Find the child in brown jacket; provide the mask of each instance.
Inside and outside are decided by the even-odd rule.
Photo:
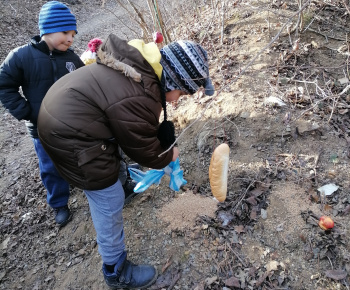
[[[158,278],[156,268],[150,265],[135,265],[128,260],[125,249],[122,212],[124,201],[124,193],[118,174],[121,159],[118,153],[118,146],[133,160],[143,166],[160,169],[177,159],[179,152],[178,147],[172,147],[168,152],[164,153],[175,141],[174,126],[167,118],[166,103],[178,100],[181,95],[193,94],[202,87],[209,96],[215,92],[209,76],[207,53],[200,45],[190,41],[176,41],[159,50],[155,43],[145,44],[140,40],[125,41],[111,34],[98,51],[96,62],[58,81],[48,92],[42,104],[39,116],[39,136],[44,147],[63,177],[76,186],[82,188],[88,199],[92,218],[97,235],[97,241],[103,262],[103,273],[107,285],[114,289],[123,288],[147,288]],[[164,112],[164,121],[159,125],[159,120],[162,108]]]

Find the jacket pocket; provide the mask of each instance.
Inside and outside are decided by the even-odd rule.
[[[96,159],[103,154],[106,154],[111,155],[115,153],[117,149],[117,146],[111,143],[106,143],[102,141],[92,147],[82,150],[77,153],[78,165],[80,167],[86,164],[95,159]]]

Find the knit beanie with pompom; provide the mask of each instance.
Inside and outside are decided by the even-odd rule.
[[[165,46],[160,50],[161,55],[161,59],[160,63],[163,69],[161,77],[162,103],[164,114],[164,120],[160,125],[158,131],[158,138],[162,147],[166,149],[170,147],[176,141],[175,132],[175,126],[171,121],[167,120],[166,101],[165,93],[175,90],[179,90],[188,94],[193,94],[203,87],[206,95],[212,96],[214,94],[215,90],[209,75],[208,59],[206,51],[198,44],[192,41],[182,41],[180,40]]]
[[[102,40],[98,38],[92,38],[88,43],[88,48],[80,57],[81,59],[84,63],[86,65],[92,64],[92,63],[96,62],[97,56],[97,52],[102,43]]]
[[[214,94],[215,90],[209,75],[208,61],[207,52],[198,44],[192,41],[185,41],[182,40],[173,42],[163,47],[160,51],[162,57],[160,62],[163,68],[161,83],[166,92],[174,90],[180,90],[188,94],[193,94],[198,91],[202,86],[205,90],[205,94],[210,96]]]

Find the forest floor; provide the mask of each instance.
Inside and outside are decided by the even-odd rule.
[[[152,186],[133,200],[124,210],[126,244],[129,258],[136,263],[150,263],[158,268],[160,277],[150,289],[349,289],[350,257],[350,185],[349,132],[350,128],[349,59],[349,8],[344,1],[308,1],[298,24],[296,13],[299,8],[296,1],[238,1],[227,3],[223,30],[218,11],[204,5],[192,10],[178,19],[177,36],[199,42],[207,49],[210,59],[210,70],[217,92],[213,97],[204,97],[199,93],[191,97],[183,97],[175,106],[169,106],[169,118],[174,121],[179,138],[180,162],[187,184],[177,193],[168,187],[169,180],[166,175],[158,186]],[[23,125],[1,107],[0,119],[0,289],[107,289],[101,271],[102,263],[97,250],[96,239],[87,201],[81,190],[73,187],[69,205],[73,213],[73,220],[61,230],[55,225],[52,211],[46,204],[45,190],[41,182],[33,144]],[[74,46],[79,55],[85,50],[88,40],[94,37],[106,38],[110,32],[122,37],[129,33],[115,17],[127,18],[121,9],[107,1],[105,9],[96,4],[86,5],[79,1],[68,1],[78,20],[78,31]],[[28,42],[29,38],[37,33],[37,16],[44,1],[24,1],[6,0],[1,2],[1,37],[0,60],[3,61],[10,49]],[[230,146],[227,200],[219,203],[213,199],[208,178],[208,168],[213,150],[222,142]],[[325,231],[318,226],[318,218],[323,215],[331,216],[335,223],[333,230]]]

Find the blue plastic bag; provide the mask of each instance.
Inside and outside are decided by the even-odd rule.
[[[172,162],[162,170],[156,170],[154,169],[144,172],[138,169],[132,168],[128,168],[131,178],[137,182],[137,184],[134,189],[134,192],[139,193],[144,191],[153,184],[159,185],[162,177],[166,174],[170,176],[170,181],[169,186],[172,190],[176,191],[180,190],[181,186],[187,184],[187,181],[183,179],[183,170],[180,169],[179,158]]]
[[[181,187],[187,183],[187,181],[183,179],[183,170],[180,169],[179,159],[178,157],[175,161],[171,162],[168,166],[164,168],[165,173],[169,175],[170,175],[170,181],[169,186],[172,190],[177,191],[179,191]],[[170,174],[167,173],[169,169],[170,173]]]

